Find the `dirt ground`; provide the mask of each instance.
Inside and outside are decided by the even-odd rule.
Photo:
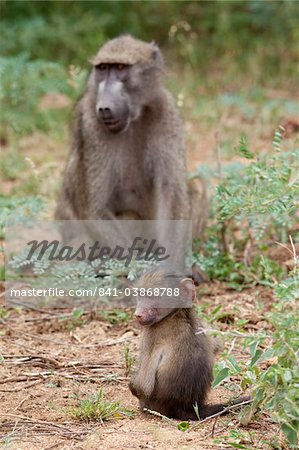
[[[166,420],[139,412],[137,399],[132,396],[128,387],[128,379],[125,375],[124,345],[128,344],[133,353],[137,352],[140,330],[132,318],[126,323],[111,323],[100,318],[98,311],[86,311],[79,323],[71,319],[71,309],[49,308],[33,310],[16,306],[9,308],[5,319],[0,319],[0,356],[0,436],[3,448],[23,450],[36,449],[42,450],[57,449],[198,449],[218,449],[235,448],[231,443],[231,430],[239,430],[241,448],[266,449],[279,433],[278,427],[265,415],[257,417],[249,426],[243,427],[239,424],[237,412],[201,423],[198,429],[185,432],[176,429],[179,422]],[[263,319],[272,302],[271,293],[263,288],[241,292],[229,291],[220,283],[207,284],[205,295],[198,300],[198,304],[208,304],[211,310],[221,303],[225,318],[216,325],[221,332],[232,328],[239,319],[246,319],[245,331],[253,332],[260,326],[269,326]],[[73,418],[71,409],[78,405],[78,401],[95,394],[100,386],[104,389],[105,398],[116,401],[134,412],[133,417],[105,422],[85,422]],[[247,357],[237,342],[231,340],[222,342],[239,360]],[[219,388],[210,394],[210,402],[226,400],[231,396],[226,388]],[[0,306],[4,306],[4,296],[2,291]]]

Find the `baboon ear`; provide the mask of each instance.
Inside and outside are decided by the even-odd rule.
[[[180,281],[180,287],[183,292],[187,296],[192,298],[192,303],[196,297],[196,293],[194,283],[192,279],[190,278],[185,278]]]
[[[161,68],[162,68],[164,64],[164,60],[161,52],[157,45],[154,43],[152,43],[152,59],[155,63],[156,67]]]

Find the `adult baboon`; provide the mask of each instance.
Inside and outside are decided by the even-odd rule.
[[[148,220],[157,219],[187,219],[194,217],[194,233],[198,234],[206,216],[206,207],[199,209],[202,195],[201,188],[187,186],[186,169],[186,160],[182,122],[172,97],[162,84],[163,66],[163,59],[157,44],[144,42],[129,35],[125,35],[109,41],[103,45],[91,62],[93,66],[87,85],[86,91],[75,107],[71,149],[64,174],[63,184],[56,212],[56,219],[93,219],[132,218]]]

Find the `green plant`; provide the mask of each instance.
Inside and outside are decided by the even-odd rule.
[[[86,421],[98,420],[102,423],[105,421],[120,419],[132,416],[132,412],[125,408],[124,408],[117,402],[105,400],[104,395],[102,388],[98,390],[97,394],[91,396],[90,398],[79,401],[79,406],[72,409],[71,413],[74,418]]]
[[[3,179],[7,180],[12,181],[16,180],[25,169],[28,169],[28,165],[25,160],[25,159],[20,152],[13,148],[11,152],[3,152],[0,162],[0,172]]]
[[[109,310],[102,310],[100,313],[100,317],[104,319],[106,321],[113,325],[118,324],[127,324],[128,322],[132,317],[131,313],[123,309],[113,308],[115,309]]]
[[[250,431],[243,430],[237,429],[231,429],[233,430],[229,430],[228,435],[221,436],[215,439],[214,440],[215,443],[226,444],[230,446],[232,448],[248,450],[250,448],[254,448],[254,432]]]
[[[193,263],[197,264],[208,276],[211,279],[217,279],[221,281],[225,281],[228,286],[233,289],[240,290],[259,284],[267,286],[271,286],[277,283],[285,274],[285,269],[276,262],[263,255],[257,255],[251,260],[250,264],[245,263],[243,259],[238,255],[229,254],[223,251],[221,236],[221,232],[217,235],[213,234],[215,227],[211,227],[210,232],[210,236],[206,242],[202,251],[198,253],[194,251],[193,259]],[[221,228],[216,226],[218,230]]]
[[[83,326],[85,322],[84,317],[84,309],[82,308],[73,308],[72,312],[70,317],[64,317],[60,320],[65,324],[67,331],[71,331],[76,328],[79,327]]]
[[[248,148],[247,139],[242,135],[239,146],[235,149],[237,153],[247,159],[248,164],[236,167],[234,163],[225,169],[218,181],[212,201],[212,225],[209,229],[209,233],[203,245],[199,246],[199,251],[194,252],[194,261],[212,278],[227,282],[230,287],[239,289],[257,284],[263,284],[269,286],[277,284],[285,274],[285,269],[275,262],[267,257],[269,246],[277,241],[286,242],[288,235],[294,232],[295,237],[298,224],[299,192],[299,149],[288,151],[282,150],[283,128],[275,132],[273,143],[274,153],[257,155]],[[220,176],[214,172],[214,177]]]
[[[133,367],[135,362],[135,358],[133,354],[129,344],[127,343],[125,343],[123,347],[123,354],[125,366],[125,376],[127,377],[131,374],[132,368]]]
[[[240,419],[243,424],[247,424],[258,409],[266,410],[280,426],[292,448],[295,448],[298,442],[299,422],[299,395],[298,391],[299,375],[299,335],[298,331],[299,315],[298,301],[299,297],[299,271],[297,265],[287,279],[281,282],[276,288],[276,302],[266,318],[273,328],[272,334],[261,330],[255,334],[244,336],[244,347],[249,348],[251,357],[247,363],[239,363],[231,355],[215,366],[215,376],[213,387],[218,386],[232,377],[237,377],[241,379],[241,388],[252,387],[252,404],[244,409],[240,414]],[[243,337],[241,332],[238,337]]]
[[[4,237],[4,227],[13,225],[21,224],[37,216],[38,213],[42,210],[44,206],[42,200],[38,197],[34,197],[30,196],[22,198],[14,197],[6,197],[0,196],[0,233],[1,237]]]
[[[229,353],[215,366],[213,388],[233,379],[239,379],[241,389],[252,388],[252,403],[241,411],[240,416],[241,423],[247,424],[258,410],[266,411],[280,426],[290,447],[295,448],[298,443],[299,421],[299,397],[298,393],[299,373],[299,336],[298,332],[299,314],[299,281],[298,258],[293,240],[290,236],[298,234],[299,180],[299,149],[284,151],[282,145],[284,130],[280,128],[275,133],[273,143],[273,152],[259,155],[248,148],[247,140],[243,135],[236,150],[238,154],[247,160],[247,164],[225,168],[219,180],[219,172],[214,174],[218,179],[212,206],[212,218],[213,224],[203,245],[198,244],[199,252],[194,252],[194,260],[211,278],[225,281],[231,288],[240,289],[260,283],[275,290],[275,297],[272,307],[264,316],[269,326],[266,330],[260,329],[255,333],[247,333],[242,330],[224,332],[229,336],[242,339],[244,351],[249,350],[250,354],[248,362],[239,362]],[[293,269],[287,276],[287,271],[279,263],[268,258],[267,254],[270,245],[279,241],[286,243],[289,238],[293,256]],[[208,316],[210,324],[214,322],[223,314],[217,307]],[[234,441],[229,442],[234,448],[248,448],[236,434]],[[236,391],[238,386],[230,381],[229,388]],[[198,309],[200,316],[203,311],[202,306]]]
[[[51,245],[43,254],[40,260],[38,253],[35,253],[28,259],[28,248],[23,249],[14,255],[10,255],[11,259],[8,264],[14,270],[12,277],[24,277],[35,286],[55,286],[62,287],[66,290],[75,288],[82,291],[89,290],[85,295],[91,297],[100,297],[102,301],[108,303],[114,293],[117,295],[117,288],[121,286],[122,281],[124,277],[133,282],[138,276],[155,263],[154,259],[139,261],[133,258],[127,266],[124,260],[108,259],[96,259],[89,263],[85,261],[76,262],[66,261],[62,264],[56,260],[52,261],[49,257],[53,249]],[[116,321],[115,319],[127,320],[127,313],[116,314],[109,312],[106,320]],[[27,267],[31,267],[33,274],[40,276],[32,278],[32,274],[23,274],[22,270]],[[85,297],[83,293],[77,297]],[[102,288],[101,294],[97,288]]]
[[[0,319],[6,319],[8,317],[9,313],[9,311],[4,307],[0,306]]]
[[[289,152],[282,152],[281,144],[282,136],[280,131],[276,131],[273,143],[275,154],[266,154],[258,156],[248,149],[247,140],[242,136],[236,152],[252,162],[237,173],[231,173],[222,179],[217,187],[214,200],[216,219],[221,223],[225,223],[231,227],[236,224],[239,230],[244,230],[241,237],[246,240],[259,241],[266,235],[281,235],[282,241],[286,240],[288,230],[292,229],[298,220],[296,215],[299,205],[299,181],[297,176],[299,168],[299,148]]]
[[[299,269],[297,265],[288,278],[276,288],[276,294],[278,302],[274,306],[273,311],[268,315],[268,319],[274,328],[272,350],[272,355],[268,354],[274,361],[260,376],[254,389],[254,396],[252,408],[255,412],[257,408],[264,407],[280,424],[282,430],[286,436],[290,444],[294,446],[298,445],[299,423],[299,394],[298,390],[299,380],[299,334],[298,330],[299,316]]]

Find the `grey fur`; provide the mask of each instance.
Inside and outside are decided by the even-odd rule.
[[[133,46],[133,51],[127,47],[128,58],[138,58],[138,48],[143,59],[130,67],[130,79],[124,85],[127,95],[130,100],[129,109],[134,112],[130,124],[123,132],[113,133],[108,131],[98,117],[96,110],[99,83],[96,78],[96,66],[92,69],[85,93],[75,106],[72,134],[71,147],[63,178],[63,183],[55,215],[56,219],[111,219],[117,217],[147,219],[190,219],[192,214],[196,225],[194,232],[198,235],[203,221],[198,219],[202,212],[197,210],[200,199],[199,192],[194,204],[195,215],[191,211],[191,198],[194,199],[194,188],[187,187],[186,168],[186,160],[183,125],[172,95],[164,88],[162,81],[162,57],[157,46],[140,41],[127,35],[108,42],[98,53],[92,62],[96,65],[101,63],[101,54],[111,57],[111,48],[117,55],[117,48],[121,49],[121,62],[125,62],[126,56],[123,50],[125,44]]]

